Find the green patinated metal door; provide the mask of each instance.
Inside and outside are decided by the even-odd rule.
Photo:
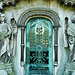
[[[52,41],[52,24],[51,23],[48,19],[44,18],[39,17],[41,18],[36,17],[38,18],[34,18],[28,21],[26,31],[26,75],[53,75],[53,56]]]

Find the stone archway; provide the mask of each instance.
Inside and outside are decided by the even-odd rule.
[[[53,11],[49,9],[45,9],[43,8],[41,9],[35,8],[33,9],[28,10],[21,15],[18,21],[18,27],[21,27],[21,62],[24,62],[25,61],[24,54],[24,48],[25,50],[26,55],[28,52],[27,53],[28,48],[27,50],[28,46],[27,48],[28,43],[27,45],[27,38],[25,43],[24,40],[24,39],[28,37],[27,35],[26,37],[27,33],[27,25],[30,20],[37,18],[43,18],[41,19],[45,18],[45,19],[50,21],[52,26],[52,31],[53,31],[52,35],[53,34],[52,36],[57,38],[50,39],[53,40],[54,43],[53,44],[51,54],[53,54],[52,51],[53,53],[53,48],[56,52],[57,50],[56,54],[58,51],[58,29],[60,26],[59,22],[59,18],[57,14]],[[50,70],[48,74],[47,72],[47,75],[50,74],[52,75],[53,73],[53,67],[50,67],[49,71]],[[28,69],[25,70],[28,70],[25,72],[28,72],[26,75],[32,75],[29,73],[29,68],[28,68],[27,67],[29,66],[29,65],[26,67]],[[51,60],[50,64],[51,62],[51,64],[48,66],[53,65],[53,60]],[[55,62],[56,60],[57,62],[58,56],[56,56],[57,58],[55,58]],[[26,65],[27,64],[30,64],[28,63],[27,62],[28,62],[26,59]],[[45,26],[47,24],[46,22]],[[50,58],[52,59],[54,57]],[[43,75],[43,74],[41,71],[42,75]],[[35,72],[34,75],[36,74]],[[50,55],[52,56],[54,55]],[[39,74],[38,72],[37,74]],[[27,58],[27,55],[26,56]]]
[[[52,22],[54,27],[55,26],[60,26],[59,22],[59,18],[56,12],[53,11],[53,10],[42,8],[38,9],[40,8],[35,8],[27,10],[20,16],[20,17],[18,21],[18,26],[21,25],[26,25],[25,21],[26,23],[28,18],[29,19],[33,16],[43,16],[48,17]]]

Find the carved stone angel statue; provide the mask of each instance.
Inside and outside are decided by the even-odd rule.
[[[6,20],[5,14],[1,14],[0,12],[0,71],[3,70],[5,70],[6,71],[8,75],[10,75],[15,72],[12,70],[14,70],[13,68],[13,64],[11,59],[13,55],[13,52],[15,55],[16,45],[16,39],[14,38],[16,38],[15,34],[17,33],[17,27],[15,19],[13,19],[15,20],[11,19],[11,23],[9,25],[7,22],[7,18]],[[15,74],[14,73],[14,75],[15,75]]]
[[[75,75],[75,14],[72,19],[72,23],[70,24],[69,25],[67,29],[68,40],[67,38],[68,41],[70,53],[69,54],[69,62],[66,64],[65,69],[66,67],[64,75],[72,75],[73,72]]]
[[[69,42],[70,54],[70,62],[75,61],[75,16],[74,14],[72,21],[72,23],[68,26],[67,33],[69,36]]]
[[[9,40],[11,33],[11,27],[6,21],[6,19],[5,14],[1,14],[0,12],[0,56],[2,60],[3,61],[4,60],[4,62],[9,62],[9,60],[5,60],[10,58],[8,57],[10,57],[10,53],[9,48],[7,52],[7,45],[9,44]],[[4,58],[5,56],[5,58],[6,59],[2,59],[2,57]],[[5,55],[4,56],[4,54],[5,54]]]

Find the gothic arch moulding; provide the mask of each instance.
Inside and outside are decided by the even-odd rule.
[[[48,19],[48,21],[49,19],[52,24],[53,32],[53,38],[54,36],[53,41],[54,42],[53,46],[55,53],[55,57],[54,62],[57,63],[58,63],[58,29],[60,26],[59,22],[60,20],[59,16],[56,14],[57,13],[53,11],[53,10],[41,8],[40,9],[38,8],[33,8],[35,9],[30,9],[26,11],[23,13],[22,14],[19,19],[18,22],[17,26],[20,27],[22,27],[21,32],[21,62],[24,62],[25,61],[23,55],[24,57],[24,49],[25,45],[24,40],[25,38],[24,33],[25,31],[24,26],[25,28],[29,20],[31,20],[33,18],[39,17]],[[26,34],[25,33],[25,35],[26,35]]]
[[[59,21],[60,20],[57,14],[57,13],[52,10],[44,8],[32,8],[34,9],[30,9],[24,12],[20,17],[18,21],[18,26],[26,26],[27,21],[32,18],[37,17],[43,17],[49,19],[52,23],[53,27],[59,27],[60,26]]]

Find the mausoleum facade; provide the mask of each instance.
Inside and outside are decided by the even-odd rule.
[[[1,0],[0,3],[0,75],[75,75],[75,0]]]

